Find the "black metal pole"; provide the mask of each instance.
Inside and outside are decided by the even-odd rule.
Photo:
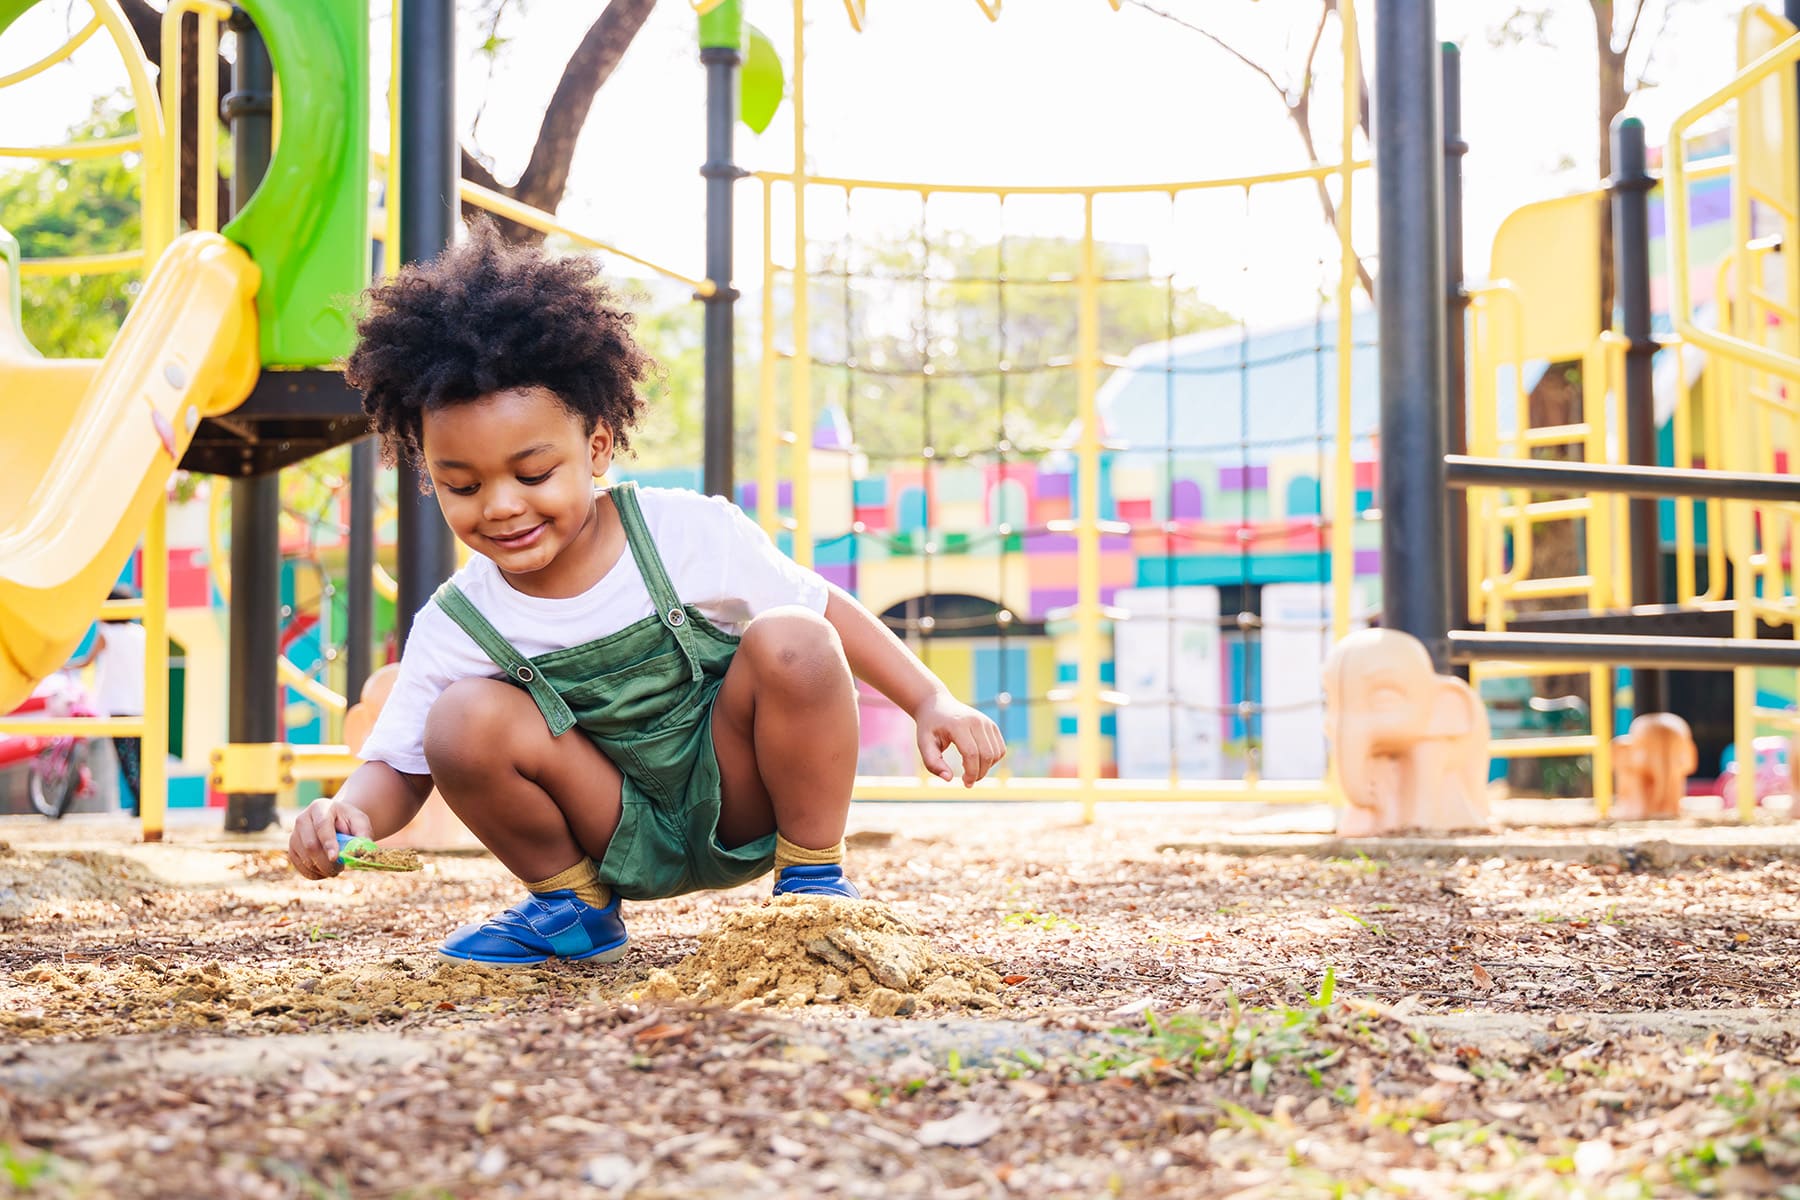
[[[1466,325],[1469,300],[1464,284],[1462,160],[1469,148],[1461,130],[1460,50],[1454,43],[1444,43],[1441,49],[1442,80],[1444,257],[1446,309],[1446,381],[1445,402],[1447,450],[1453,454],[1467,454],[1467,397]],[[1465,628],[1469,621],[1468,519],[1466,498],[1460,490],[1449,494],[1448,524],[1449,628]],[[1456,673],[1467,679],[1468,670],[1459,666]]]
[[[1383,0],[1376,13],[1373,116],[1379,216],[1380,275],[1377,288],[1379,323],[1383,624],[1420,638],[1440,672],[1450,665],[1446,637],[1449,608],[1446,519],[1444,391],[1446,387],[1442,215],[1442,140],[1439,125],[1439,53],[1432,0]]]
[[[232,479],[231,598],[228,619],[228,668],[231,687],[227,734],[232,743],[271,743],[282,739],[278,670],[280,581],[279,521],[280,517],[279,470],[253,477]],[[232,87],[220,106],[231,132],[233,153],[230,204],[234,213],[242,210],[266,172],[272,149],[273,70],[265,42],[243,9],[234,9],[228,25],[237,35],[237,56],[232,68]],[[228,795],[224,828],[234,832],[259,832],[276,821],[276,797],[272,792]],[[214,114],[201,113],[199,120],[214,120]]]
[[[1584,665],[1597,661],[1626,665],[1681,669],[1728,669],[1738,666],[1800,668],[1800,643],[1784,638],[1764,641],[1709,637],[1667,637],[1635,635],[1518,633],[1509,632],[1457,631],[1449,635],[1453,656],[1461,662],[1486,660],[1552,662]]]
[[[373,573],[375,562],[374,514],[376,495],[377,454],[374,440],[365,438],[351,447],[350,484],[349,540],[347,574],[346,671],[345,694],[351,703],[356,702],[371,671],[373,644]]]
[[[699,56],[707,71],[707,159],[700,172],[707,181],[706,242],[706,273],[715,290],[702,298],[704,306],[704,488],[709,494],[733,497],[734,382],[733,307],[738,294],[731,284],[733,267],[733,186],[743,173],[733,162],[733,138],[737,115],[737,73],[742,57],[735,39],[730,44],[704,45]]]
[[[1615,274],[1622,332],[1628,341],[1625,370],[1625,395],[1627,458],[1632,465],[1656,467],[1656,426],[1653,387],[1653,358],[1656,347],[1652,338],[1649,266],[1648,195],[1653,182],[1647,170],[1643,124],[1636,118],[1616,118],[1612,129],[1614,174],[1610,184],[1614,236]],[[1652,606],[1661,602],[1660,500],[1640,497],[1629,502],[1628,534],[1631,557],[1631,604]],[[1633,670],[1634,713],[1665,711],[1667,698],[1666,677],[1659,671]]]
[[[431,259],[451,244],[459,212],[460,162],[454,122],[455,13],[453,0],[401,0],[402,49],[400,75],[400,253],[403,264]],[[455,569],[454,539],[433,496],[421,491],[418,470],[402,462],[398,474],[398,570],[397,633],[402,647],[414,616]]]
[[[1800,505],[1800,476],[1682,468],[1642,467],[1555,460],[1527,460],[1508,458],[1480,458],[1454,455],[1446,458],[1446,481],[1451,488],[1486,487],[1524,488],[1571,494],[1593,491],[1652,498],[1721,499]]]

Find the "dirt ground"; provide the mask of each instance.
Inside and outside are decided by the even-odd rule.
[[[312,884],[291,873],[275,838],[229,839],[210,823],[177,827],[163,846],[133,845],[119,820],[0,821],[0,1166],[0,1195],[287,1197],[1034,1197],[1771,1195],[1800,1200],[1800,824],[1528,827],[1482,838],[1337,843],[1318,834],[1320,813],[1108,805],[1090,827],[1067,805],[857,806],[849,871],[879,908],[766,901],[767,885],[625,907],[635,949],[616,965],[497,971],[447,963],[435,951],[445,932],[514,902],[521,889],[488,856],[429,852],[418,874],[354,873]]]

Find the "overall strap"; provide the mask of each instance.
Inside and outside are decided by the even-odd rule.
[[[639,503],[635,481],[626,481],[610,490],[623,523],[631,553],[644,579],[661,622],[675,637],[690,665],[692,679],[697,682],[703,675],[700,654],[691,640],[696,636],[689,624],[686,610],[672,584],[646,524]]]
[[[567,704],[536,668],[501,635],[454,583],[446,582],[434,593],[434,601],[508,677],[520,684],[528,691],[546,721],[553,736],[559,736],[576,724],[576,718]]]

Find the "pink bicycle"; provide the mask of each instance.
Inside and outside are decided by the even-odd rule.
[[[60,819],[74,800],[93,793],[93,780],[88,761],[88,740],[80,737],[21,734],[0,734],[0,766],[28,763],[28,794],[34,809],[50,819]],[[90,717],[98,714],[83,689],[66,676],[57,675],[44,682],[12,715],[43,714],[46,718]]]

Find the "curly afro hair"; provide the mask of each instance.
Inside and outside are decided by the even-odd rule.
[[[598,280],[598,266],[588,259],[556,256],[535,247],[508,244],[484,216],[469,223],[470,237],[429,262],[405,266],[392,280],[367,292],[367,312],[358,325],[358,344],[345,363],[345,380],[364,394],[364,406],[390,463],[403,458],[422,467],[422,414],[500,391],[537,386],[548,390],[583,421],[589,434],[603,421],[621,452],[629,448],[629,433],[645,406],[636,386],[654,371],[654,362],[632,337],[633,318]]]

